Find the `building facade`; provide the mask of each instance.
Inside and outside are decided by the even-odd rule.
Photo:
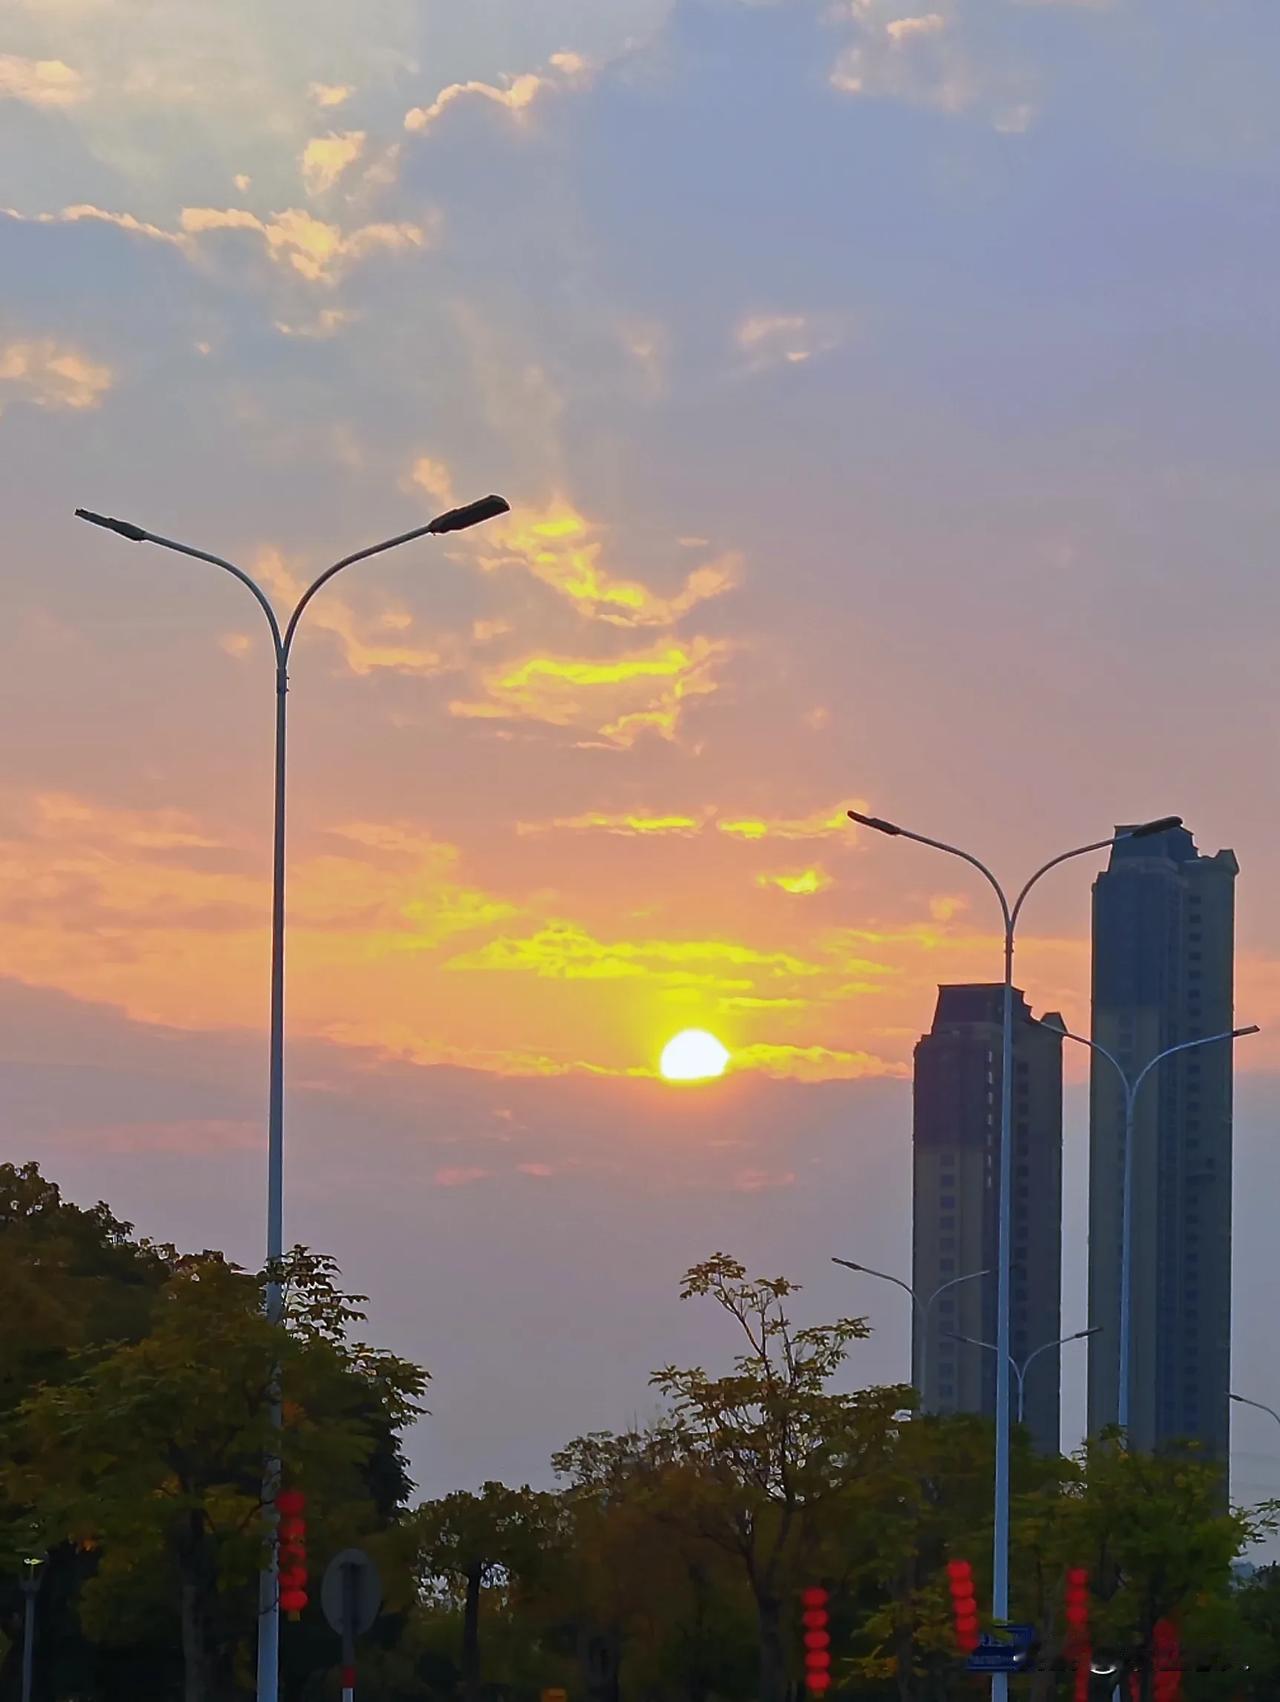
[[[930,1308],[927,1333],[916,1308],[913,1331],[913,1379],[927,1411],[995,1413],[995,1353],[954,1340],[957,1334],[994,1345],[997,1334],[998,1207],[1003,984],[940,986],[933,1025],[915,1049],[913,1145],[913,1287],[923,1301],[954,1279],[985,1270],[989,1275],[944,1290]],[[1038,1347],[1061,1336],[1062,1071],[1060,1034],[1033,1019],[1022,992],[1014,992],[1014,1129],[1011,1284],[1011,1340],[1013,1359],[1020,1364]],[[1026,1421],[1039,1448],[1057,1452],[1060,1433],[1060,1356],[1041,1354],[1027,1376]]]
[[[1133,1165],[1133,1255],[1130,1406],[1130,1438],[1145,1450],[1188,1437],[1225,1462],[1228,1447],[1231,1310],[1232,1046],[1229,1042],[1192,1049],[1157,1065],[1142,1085],[1136,1107]],[[1095,883],[1093,899],[1093,1036],[1133,1076],[1163,1049],[1230,1030],[1233,1025],[1234,893],[1238,864],[1230,849],[1202,857],[1185,828],[1118,844]],[[1094,1057],[1091,1086],[1089,1257],[1090,1321],[1104,1328],[1089,1344],[1088,1416],[1091,1434],[1117,1421],[1122,1188],[1125,1105],[1119,1078],[1105,1059]]]

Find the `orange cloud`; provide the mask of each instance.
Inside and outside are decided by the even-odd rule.
[[[354,91],[349,85],[333,85],[320,82],[313,82],[308,85],[308,93],[312,101],[320,108],[331,109],[343,105]]]
[[[806,1081],[840,1079],[861,1079],[886,1076],[900,1078],[910,1076],[909,1066],[904,1062],[893,1062],[864,1051],[842,1051],[819,1045],[779,1045],[762,1043],[748,1046],[734,1052],[729,1066],[732,1071],[755,1070],[775,1078]]]
[[[659,641],[649,648],[610,659],[534,656],[490,670],[481,677],[486,696],[478,700],[456,700],[449,707],[454,716],[541,722],[550,726],[574,729],[586,736],[576,742],[618,748],[632,746],[646,731],[674,740],[687,702],[717,690],[716,669],[729,653],[728,642],[695,637],[687,641]]]
[[[80,411],[97,407],[112,386],[114,375],[110,366],[93,361],[69,345],[61,344],[49,337],[0,345],[0,413],[4,406],[7,395],[42,409]]]
[[[379,670],[429,676],[460,666],[460,653],[455,642],[414,643],[399,635],[408,633],[414,623],[411,614],[401,609],[389,609],[376,621],[362,621],[339,592],[327,586],[307,608],[306,626],[327,632],[338,640],[347,667],[356,675],[367,676]],[[289,568],[278,551],[269,549],[258,552],[253,573],[278,600],[281,606],[292,606],[306,586],[302,578]]]

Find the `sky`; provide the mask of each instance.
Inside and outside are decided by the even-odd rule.
[[[854,1382],[905,1375],[907,1320],[894,1292],[832,1270],[832,1251],[905,1273],[910,1263],[910,1057],[941,982],[1000,975],[992,902],[958,862],[853,829],[844,810],[864,807],[986,855],[1009,880],[1124,821],[1179,812],[1205,850],[1239,855],[1238,1017],[1265,1030],[1238,1050],[1236,1387],[1280,1403],[1271,1333],[1280,1019],[1280,859],[1273,848],[1277,326],[1280,13],[1255,0],[537,0],[307,1],[13,0],[0,44],[0,458],[7,542],[0,582],[0,1072],[5,1148],[159,1236],[261,1258],[273,675],[265,622],[246,591],[213,568],[82,526],[79,504],[235,560],[285,609],[328,562],[493,490],[513,505],[500,522],[355,566],[307,609],[290,668],[287,1236],[333,1253],[370,1302],[371,1333],[433,1371],[432,1411],[411,1444],[424,1494],[497,1477],[546,1481],[549,1452],[577,1433],[646,1417],[654,1366],[729,1352],[715,1320],[676,1299],[682,1269],[720,1247],[805,1283],[804,1316],[865,1311],[876,1330],[849,1368]],[[1033,1005],[1087,1025],[1089,884],[1096,859],[1056,872],[1028,905],[1016,971]],[[1084,1078],[1070,1061],[1064,1329],[1084,1324]],[[690,1025],[717,1033],[733,1056],[724,1081],[681,1089],[656,1077],[662,1043]],[[1259,1413],[1236,1419],[1236,1494],[1280,1493],[1280,1433]],[[1083,1358],[1064,1400],[1067,1443],[1083,1422]]]

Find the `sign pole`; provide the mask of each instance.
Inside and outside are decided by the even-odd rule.
[[[359,1567],[349,1562],[342,1567],[343,1598],[342,1628],[342,1702],[354,1702],[355,1674],[355,1641],[357,1617],[357,1596],[359,1580]]]

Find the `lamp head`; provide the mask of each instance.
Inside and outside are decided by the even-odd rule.
[[[1144,838],[1158,835],[1182,826],[1182,817],[1173,815],[1147,821],[1130,829],[1124,837],[1131,838]]]
[[[848,817],[856,823],[889,836],[899,836],[902,831],[898,826],[881,818],[870,816],[849,808],[847,812]]]
[[[115,532],[131,541],[146,541],[149,535],[145,530],[131,523],[103,515],[78,507],[75,511],[75,516],[95,525]]]
[[[857,1272],[864,1270],[862,1266],[856,1262],[836,1256],[832,1256],[832,1262],[854,1271]]]
[[[428,531],[432,534],[441,534],[464,530],[509,512],[510,504],[499,495],[490,495],[474,502],[448,511],[438,516],[429,524]]]

